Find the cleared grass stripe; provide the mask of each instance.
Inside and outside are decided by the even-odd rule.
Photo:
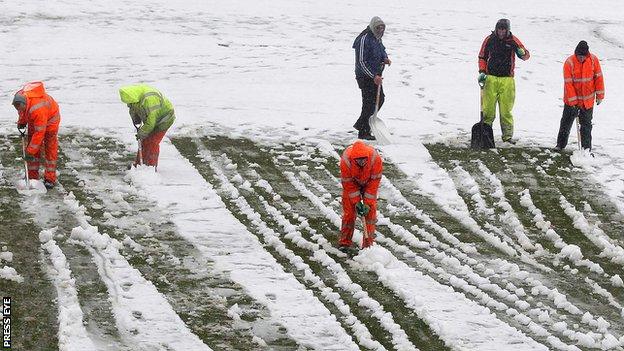
[[[211,350],[197,336],[192,333],[180,318],[173,310],[165,298],[157,290],[152,283],[148,281],[135,269],[128,262],[119,251],[123,244],[105,234],[100,234],[98,228],[89,224],[90,218],[84,213],[84,209],[72,193],[64,197],[64,203],[75,213],[76,219],[80,222],[80,226],[73,229],[70,238],[85,246],[92,255],[104,282],[107,286],[112,303],[115,317],[122,337],[134,344],[155,349],[161,349],[167,347],[174,350]]]
[[[484,350],[498,350],[503,345],[514,344],[513,350],[547,350],[545,346],[539,344],[516,329],[498,319],[486,309],[478,305],[461,294],[449,291],[447,286],[439,284],[433,279],[414,270],[395,258],[388,252],[384,252],[383,257],[392,257],[390,262],[371,264],[376,261],[374,257],[374,250],[385,250],[379,245],[375,248],[363,251],[354,259],[360,261],[365,269],[369,269],[377,273],[380,281],[394,291],[403,299],[407,306],[417,312],[418,316],[426,321],[433,330],[449,345],[462,345],[463,347]],[[292,172],[284,173],[294,186],[334,223],[335,227],[340,227],[340,217],[299,181]],[[476,316],[481,320],[478,328],[473,322]],[[372,256],[365,259],[358,259],[365,256],[369,251]],[[516,348],[516,344],[522,344],[522,348]],[[387,267],[393,267],[389,271]]]
[[[437,251],[434,247],[439,246],[444,246],[448,248],[448,244],[441,243],[421,229],[419,235],[428,238],[429,243],[422,243],[412,234],[398,225],[394,224],[380,213],[379,218],[379,224],[387,226],[393,234],[410,243],[412,247],[419,249],[428,248],[427,253],[435,260],[439,260],[442,264],[456,269],[459,273],[467,278],[475,286],[467,287],[460,278],[450,279],[449,285],[463,290],[478,297],[481,303],[488,307],[504,311],[523,327],[526,326],[527,330],[539,337],[546,337],[550,345],[559,349],[567,350],[570,346],[564,343],[558,338],[547,332],[545,328],[550,328],[549,324],[541,327],[538,323],[532,322],[530,317],[518,311],[527,311],[531,317],[539,320],[549,315],[548,310],[537,308],[530,309],[530,304],[520,299],[515,293],[516,289],[512,292],[493,284],[486,278],[481,277],[474,273],[470,267],[461,265],[455,257],[449,257],[445,254]],[[300,170],[299,175],[308,182],[313,182],[312,187],[322,194],[326,194],[326,189],[304,172]],[[429,268],[428,272],[433,276],[440,276],[446,273],[438,269],[433,269],[427,261],[420,259],[420,264]],[[509,308],[504,304],[487,296],[481,289],[486,290],[510,303],[513,307]],[[567,333],[570,339],[574,342],[586,335],[581,332],[574,332],[573,334]],[[475,265],[476,260],[464,258],[458,250],[454,250],[456,254]],[[323,196],[320,201],[330,201],[331,198]],[[415,253],[410,252],[409,257],[415,257]],[[392,239],[380,237],[380,241]],[[555,316],[551,315],[548,320]],[[557,332],[561,330],[553,330]]]
[[[17,138],[9,139],[3,134],[0,139],[0,247],[5,247],[12,254],[9,262],[8,253],[4,252],[0,264],[0,269],[5,266],[17,269],[16,273],[23,278],[22,282],[0,279],[0,298],[9,296],[13,299],[12,303],[19,303],[19,308],[13,308],[11,328],[12,334],[12,347],[16,350],[43,351],[54,350],[58,348],[58,309],[56,288],[47,277],[46,271],[49,265],[41,254],[41,248],[35,236],[41,229],[30,220],[28,212],[22,210],[20,205],[24,198],[16,192],[14,181],[23,177],[22,169],[16,163],[15,157],[22,154],[15,146],[20,145]]]
[[[268,162],[262,149],[257,149],[250,145],[246,145],[244,153],[236,150],[228,152],[238,163],[249,177],[256,180],[254,184],[255,189],[268,199],[272,199],[272,204],[282,209],[281,213],[290,218],[293,223],[299,223],[299,229],[310,233],[310,239],[319,244],[332,258],[328,260],[325,254],[318,255],[318,250],[314,251],[312,260],[317,261],[321,259],[323,266],[329,265],[329,269],[333,272],[339,269],[338,273],[349,280],[338,278],[338,285],[343,286],[343,282],[357,281],[356,296],[360,296],[359,287],[363,287],[371,297],[379,302],[391,315],[404,331],[410,336],[410,340],[419,348],[431,350],[441,350],[446,349],[441,341],[429,329],[427,325],[397,301],[393,292],[382,286],[377,285],[374,277],[360,274],[359,270],[354,270],[348,261],[343,260],[346,255],[329,244],[323,234],[329,238],[335,243],[337,239],[333,225],[315,211],[309,213],[310,204],[306,199],[301,197],[276,166],[277,164],[286,169],[292,169],[296,168],[307,169],[307,166],[296,166],[291,159],[279,155],[273,158],[273,162]],[[326,159],[317,157],[312,159],[306,152],[300,150],[296,153],[297,158],[310,159],[317,164],[309,168],[317,170],[325,167],[317,163],[326,163]],[[373,330],[378,333],[379,328],[374,321],[371,325],[370,316],[362,316],[371,313],[360,308],[353,311]],[[284,236],[297,241],[298,247],[300,243],[300,231],[290,231]],[[284,197],[275,192],[270,184],[259,176],[258,171],[271,181]],[[320,184],[316,189],[323,194],[322,198],[326,200],[332,198]],[[351,278],[341,273],[341,266],[348,270]],[[326,176],[326,172],[320,172],[322,180],[334,179]],[[235,175],[236,182],[246,184],[242,179]],[[227,167],[233,169],[234,174],[240,167]],[[333,265],[334,260],[340,261],[341,265]],[[325,272],[321,271],[320,276],[326,276]],[[345,299],[353,300],[348,294]],[[271,153],[275,154],[274,149],[270,149]],[[281,226],[282,221],[275,221]],[[310,223],[316,228],[311,228]],[[329,272],[333,275],[338,274]]]
[[[400,253],[408,261],[414,262],[421,269],[427,272],[432,276],[436,276],[441,280],[445,280],[447,285],[463,292],[464,297],[472,296],[476,299],[476,303],[488,308],[497,310],[501,313],[505,313],[514,323],[518,329],[528,333],[533,334],[536,342],[546,342],[552,347],[559,350],[570,350],[581,351],[577,347],[565,343],[546,330],[551,326],[537,324],[531,317],[538,320],[538,316],[548,315],[546,311],[541,309],[529,309],[527,302],[519,299],[516,295],[490,283],[486,278],[479,277],[473,274],[467,276],[467,281],[450,273],[417,255],[406,246],[398,244],[389,238],[379,237],[377,241],[384,243],[394,251]],[[485,290],[502,300],[493,299]],[[514,307],[508,307],[509,303]]]
[[[210,346],[221,349],[255,350],[260,346],[250,332],[261,330],[270,334],[269,330],[256,328],[265,322],[261,317],[269,314],[250,299],[241,288],[221,275],[215,275],[208,260],[196,256],[194,247],[178,235],[175,226],[167,220],[168,214],[156,208],[140,194],[141,190],[129,184],[125,166],[132,161],[127,157],[119,157],[126,153],[126,146],[116,139],[80,134],[73,134],[63,138],[65,167],[62,186],[72,191],[76,197],[85,207],[93,225],[97,225],[101,231],[124,243],[123,253],[130,263],[141,272],[146,279],[152,281],[192,331]],[[281,334],[266,338],[269,348],[277,346],[271,342],[276,340],[280,347],[287,347],[281,341],[286,340]],[[222,286],[229,286],[226,292],[221,294]],[[232,307],[237,313],[229,312]],[[237,317],[244,315],[244,320]]]
[[[156,177],[152,182],[137,175],[135,184],[146,191],[150,198],[169,213],[173,221],[177,226],[181,236],[193,244],[201,254],[215,262],[215,269],[225,273],[235,282],[246,288],[251,297],[268,308],[274,320],[286,328],[290,337],[303,347],[333,350],[348,350],[357,349],[357,345],[318,299],[289,273],[284,272],[283,268],[263,247],[256,236],[248,231],[246,227],[230,213],[222,200],[209,183],[213,179],[205,179],[193,166],[166,138],[161,145],[160,166]],[[196,156],[196,145],[188,139],[176,139],[176,146],[195,162],[202,163]],[[185,179],[186,185],[171,186],[170,184],[178,184],[180,179]],[[200,220],[202,225],[198,226]]]
[[[551,289],[547,287],[537,279],[529,278],[530,273],[519,269],[516,265],[512,265],[503,260],[499,260],[506,266],[515,266],[512,276],[522,280],[521,285],[525,287],[535,295],[543,295],[549,299],[557,309],[562,309],[568,313],[579,315],[584,313],[573,304],[566,300],[564,295],[560,293],[555,289]],[[448,244],[440,242],[432,235],[414,225],[411,229],[417,231],[420,236],[427,239],[432,247],[442,247],[445,251],[450,252],[456,257],[465,262],[475,264],[475,260],[456,249],[450,248]],[[571,331],[566,329],[566,337],[573,341],[584,340],[586,344],[591,344],[587,335],[581,331]],[[321,191],[321,194],[328,195],[323,192],[324,188],[304,172],[300,170],[299,175],[312,185],[313,188]],[[381,218],[379,224],[384,224],[393,228],[397,228],[389,220]],[[502,296],[514,297],[513,293],[509,292],[506,293],[501,290],[496,292]],[[543,315],[543,311],[533,309],[531,312],[537,315]],[[324,195],[320,201],[325,202],[332,200]],[[510,283],[505,283],[505,278],[500,282],[504,285]],[[523,317],[519,315],[518,319],[524,321]],[[531,263],[535,264],[535,260],[530,260]],[[587,323],[590,325],[596,325],[596,323]],[[422,247],[422,245],[417,243],[418,247]],[[553,317],[556,316],[553,309]],[[515,315],[517,312],[510,312]],[[600,344],[594,341],[593,344]],[[547,270],[544,266],[542,270]],[[592,287],[596,292],[596,287]],[[525,254],[525,258],[529,257]],[[522,251],[524,249],[518,248]],[[527,304],[520,304],[522,306]]]
[[[353,283],[344,270],[317,245],[306,240],[284,216],[281,212],[267,202],[262,195],[256,194],[259,200],[264,208],[282,228],[288,229],[284,237],[290,239],[296,246],[312,252],[310,258],[326,267],[331,269],[336,277],[336,285],[345,291],[357,296],[360,305],[368,309],[372,316],[378,319],[381,324],[392,337],[392,343],[397,349],[416,350],[415,346],[411,343],[403,330],[392,320],[392,316],[384,311],[378,302],[367,296],[366,292],[358,285]],[[261,220],[257,220],[256,213],[242,197],[238,196],[234,200],[240,212],[251,218],[255,219],[255,224],[264,237],[265,241],[300,270],[305,272],[304,279],[318,289],[326,300],[334,303],[347,321],[347,326],[354,326],[355,335],[364,347],[374,349],[384,349],[379,342],[372,340],[370,332],[350,313],[350,309],[341,298],[336,298],[337,293],[327,286],[320,277],[313,272],[310,266],[301,261],[301,258],[285,247],[278,234]],[[229,193],[235,196],[238,191],[229,179],[219,168],[214,159],[208,151],[202,151],[201,155],[205,161],[209,163],[222,183],[225,193]],[[237,172],[232,172],[239,183],[245,184],[246,180]],[[234,165],[226,156],[222,155],[226,168],[236,169],[228,166]]]

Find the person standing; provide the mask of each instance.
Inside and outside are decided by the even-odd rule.
[[[484,39],[478,56],[479,60],[479,73],[478,82],[484,85],[483,104],[484,122],[492,126],[496,113],[496,107],[498,103],[503,141],[513,143],[514,122],[512,112],[515,99],[515,89],[514,72],[516,56],[525,61],[529,59],[530,54],[519,39],[510,32],[510,21],[506,19],[499,19],[496,24],[494,31]]]
[[[158,164],[159,152],[159,145],[167,131],[175,121],[174,109],[172,103],[166,98],[156,89],[145,84],[137,84],[122,87],[119,90],[120,97],[122,102],[126,103],[129,109],[129,113],[135,126],[141,124],[137,131],[136,138],[141,142],[142,156],[141,160],[138,153],[133,166],[141,163],[156,167]]]
[[[566,147],[571,127],[577,116],[580,122],[580,131],[581,145],[583,149],[587,149],[591,151],[592,145],[592,135],[591,137],[594,100],[596,101],[596,105],[600,105],[604,98],[605,93],[604,80],[599,59],[593,54],[589,52],[588,42],[581,40],[575,48],[574,54],[568,57],[563,66],[564,86],[564,107],[557,139],[556,149],[561,150]]]
[[[58,104],[51,96],[46,93],[43,82],[29,82],[15,94],[12,103],[19,115],[17,126],[20,131],[28,128],[27,133],[28,144],[25,151],[25,158],[27,165],[29,179],[39,179],[39,174],[41,151],[43,147],[45,160],[44,167],[44,184],[47,189],[52,189],[55,185],[57,180],[58,138],[58,132],[61,117]]]
[[[341,230],[341,234],[338,247],[342,250],[348,250],[353,244],[352,239],[356,217],[364,218],[368,236],[364,238],[362,248],[373,246],[376,220],[377,194],[382,175],[383,167],[382,158],[374,148],[366,144],[361,140],[356,140],[353,144],[346,148],[343,153],[340,162],[342,191],[342,204],[343,210]]]
[[[382,73],[384,64],[390,65],[391,61],[388,58],[385,47],[382,42],[382,38],[386,27],[384,22],[379,17],[375,16],[371,20],[367,28],[362,31],[356,38],[352,46],[355,51],[355,70],[356,80],[362,96],[362,104],[361,113],[357,121],[353,126],[358,132],[358,139],[375,140],[375,137],[371,135],[371,129],[369,123],[369,118],[374,114],[376,102],[377,88],[382,85]],[[381,108],[385,100],[385,95],[381,87],[379,104],[378,108]]]

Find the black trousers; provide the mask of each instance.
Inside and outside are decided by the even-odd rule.
[[[360,131],[361,133],[370,134],[369,118],[374,114],[376,101],[377,87],[372,78],[367,77],[356,79],[362,95],[362,107],[360,116],[354,125],[354,128]],[[380,93],[379,109],[381,109],[385,99],[385,97],[382,86]]]
[[[587,109],[587,110],[572,106],[564,105],[563,113],[561,118],[559,131],[557,139],[557,146],[563,149],[567,145],[570,132],[573,123],[577,116],[579,116],[581,140],[581,145],[583,149],[591,149],[592,135],[591,137],[592,125],[593,108]]]

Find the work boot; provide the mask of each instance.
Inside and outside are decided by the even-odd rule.
[[[360,131],[358,134],[358,139],[367,140],[376,140],[376,139],[372,134],[371,136],[370,132],[366,132]]]
[[[49,190],[55,187],[55,183],[49,180],[44,180],[44,186]]]

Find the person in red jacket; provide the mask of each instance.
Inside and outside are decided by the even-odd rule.
[[[341,235],[338,243],[341,250],[349,249],[353,244],[352,239],[356,216],[365,218],[365,223],[369,236],[363,240],[363,248],[370,247],[374,242],[374,236],[376,220],[377,194],[382,175],[383,167],[382,159],[376,150],[362,141],[358,140],[344,151],[340,162],[341,176],[341,181],[343,189],[342,198],[343,214],[342,218]]]
[[[44,86],[42,82],[29,82],[14,95],[12,104],[18,112],[19,118],[17,124],[20,130],[28,128],[27,134],[28,138],[28,145],[25,151],[25,156],[28,166],[28,173],[29,179],[39,179],[40,156],[42,148],[44,148],[45,156],[45,160],[44,185],[49,189],[53,188],[57,180],[56,170],[58,154],[58,132],[60,121],[60,115],[58,103],[51,96],[46,93]]]
[[[589,52],[589,48],[586,41],[580,41],[576,47],[574,55],[570,55],[564,63],[563,71],[564,79],[564,107],[557,140],[556,150],[561,150],[566,147],[571,127],[577,116],[579,117],[580,123],[581,144],[583,149],[591,149],[592,136],[591,135],[594,99],[599,106],[605,95],[604,81],[600,63],[598,58],[593,54]]]

